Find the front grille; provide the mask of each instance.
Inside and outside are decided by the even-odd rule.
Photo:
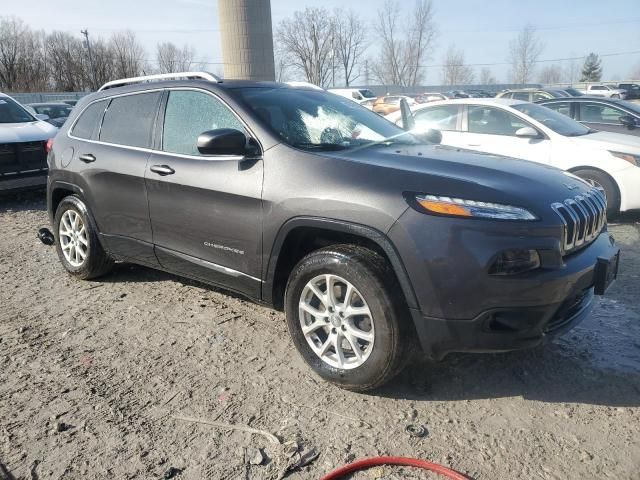
[[[29,142],[21,142],[0,144],[0,175],[5,174],[13,174],[38,170],[42,170],[47,168],[47,163],[46,142],[42,141],[33,141]]]
[[[602,188],[594,187],[590,191],[565,200],[561,203],[554,203],[550,206],[558,215],[561,219],[564,225],[563,246],[564,253],[569,253],[587,245],[593,241],[599,234],[606,223],[606,197]]]

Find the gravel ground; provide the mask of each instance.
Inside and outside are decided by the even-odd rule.
[[[120,264],[112,275],[94,282],[76,281],[65,274],[53,250],[35,239],[35,230],[47,222],[43,191],[0,199],[0,478],[84,478],[275,479],[287,472],[289,479],[314,479],[354,458],[378,455],[404,455],[437,461],[466,473],[476,479],[639,479],[640,462],[640,305],[637,300],[640,270],[640,224],[636,215],[610,227],[624,251],[619,279],[588,320],[569,333],[531,351],[490,355],[452,355],[439,364],[416,362],[382,391],[367,395],[346,392],[322,382],[307,369],[290,343],[282,314],[199,284],[141,267]],[[354,475],[354,479],[436,478],[408,469],[379,468]],[[275,434],[284,445],[274,444],[267,436],[192,422],[184,417],[254,428]],[[406,425],[424,426],[426,434],[420,438],[408,435]]]

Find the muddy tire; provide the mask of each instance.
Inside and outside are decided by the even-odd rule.
[[[409,350],[408,313],[393,271],[387,261],[378,254],[368,249],[351,245],[336,245],[312,252],[301,260],[294,268],[289,278],[285,294],[285,309],[288,328],[295,345],[307,364],[322,378],[343,388],[356,391],[365,391],[377,388],[392,379],[404,366]]]

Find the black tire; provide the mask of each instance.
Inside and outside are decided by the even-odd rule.
[[[54,222],[54,231],[56,250],[59,258],[62,264],[69,274],[83,280],[93,279],[106,274],[113,268],[114,262],[104,250],[98,238],[97,231],[95,224],[86,206],[78,196],[67,196],[60,203],[56,211]],[[80,216],[86,230],[86,238],[87,242],[86,251],[86,256],[80,265],[76,266],[70,263],[64,255],[60,236],[60,225],[63,215],[70,210]]]
[[[621,98],[619,94],[613,94],[611,98],[615,99],[619,99]]]
[[[616,217],[619,213],[620,205],[620,194],[616,183],[609,175],[601,171],[592,169],[583,169],[572,172],[576,175],[585,180],[592,181],[597,185],[601,186],[605,191],[607,199],[607,217],[611,219]]]
[[[320,377],[345,389],[356,391],[367,391],[377,388],[392,379],[404,366],[410,352],[411,338],[409,333],[408,311],[393,272],[387,261],[378,254],[368,249],[352,245],[335,245],[311,253],[302,259],[294,268],[289,278],[285,294],[285,309],[288,328],[295,345],[305,361]],[[340,369],[327,363],[312,350],[303,334],[300,322],[299,304],[305,287],[309,281],[322,274],[331,274],[339,276],[353,285],[369,307],[375,328],[373,345],[367,358],[362,364],[351,369]]]

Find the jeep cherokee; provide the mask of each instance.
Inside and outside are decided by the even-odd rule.
[[[430,145],[350,100],[318,89],[267,82],[223,81],[203,72],[115,80],[81,100],[56,138],[49,156],[48,208],[59,259],[70,274],[85,280],[105,275],[116,262],[130,262],[156,268],[235,291],[258,302],[283,310],[293,342],[306,362],[320,376],[343,387],[362,391],[382,385],[401,369],[408,352],[416,345],[433,360],[455,351],[484,352],[505,351],[535,346],[550,334],[566,330],[588,315],[594,294],[602,294],[616,276],[619,252],[606,228],[606,200],[601,191],[569,173],[530,162]]]

